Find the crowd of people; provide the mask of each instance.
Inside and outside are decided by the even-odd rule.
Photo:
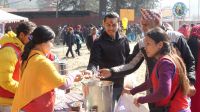
[[[68,47],[66,55],[67,58],[69,58],[69,53],[71,53],[72,58],[75,58],[74,51],[72,49],[73,45],[76,45],[76,49],[75,51],[78,56],[82,55],[81,54],[80,52],[81,46],[82,43],[86,43],[88,50],[90,50],[93,44],[94,40],[98,38],[101,33],[102,29],[103,30],[101,26],[97,27],[91,24],[92,25],[83,26],[79,25],[75,26],[74,27],[70,25],[66,25],[62,27],[59,27],[58,32],[58,36],[57,34],[56,40],[55,38],[57,44],[63,43],[63,45],[66,45]]]
[[[120,19],[118,14],[114,12],[109,13],[104,17],[102,27],[96,27],[93,25],[88,26],[88,30],[83,31],[82,25],[77,25],[76,28],[68,26],[61,27],[57,37],[52,29],[46,25],[38,26],[31,22],[21,22],[16,29],[16,33],[9,31],[0,39],[0,96],[0,112],[53,112],[55,100],[55,88],[68,89],[77,78],[86,75],[92,76],[94,73],[99,72],[98,78],[102,80],[108,80],[114,82],[113,91],[113,108],[122,94],[134,94],[144,91],[148,91],[146,96],[135,98],[132,105],[141,106],[139,104],[148,103],[149,105],[150,112],[198,112],[200,108],[200,54],[200,25],[195,25],[188,29],[186,24],[182,27],[187,29],[187,33],[180,28],[179,32],[173,30],[169,24],[164,24],[159,13],[146,9],[141,9],[141,15],[142,15],[140,23],[141,29],[137,26],[140,38],[135,45],[132,54],[130,51],[128,36],[136,36],[133,34],[122,34],[120,30]],[[52,62],[55,59],[51,57],[51,48],[53,47],[54,39],[62,39],[62,43],[67,46],[66,57],[69,57],[69,52],[74,59],[75,56],[72,47],[76,43],[76,48],[75,52],[80,56],[81,44],[85,42],[87,47],[90,52],[89,62],[86,70],[81,72],[79,70],[67,73],[67,77],[59,74]],[[146,72],[145,82],[138,86],[133,88],[124,87],[124,77],[129,74],[137,70],[145,59],[147,69]],[[137,25],[129,28],[136,29]]]

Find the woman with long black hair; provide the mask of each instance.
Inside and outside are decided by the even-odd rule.
[[[65,76],[61,76],[56,69],[51,61],[46,57],[50,50],[53,46],[53,40],[55,36],[55,35],[52,29],[47,26],[39,26],[33,31],[32,36],[32,40],[25,46],[24,51],[22,55],[21,78],[19,85],[19,87],[14,98],[13,104],[12,107],[12,112],[17,112],[21,110],[25,111],[26,112],[53,112],[55,97],[54,88],[68,89],[67,88],[73,83],[75,78],[77,75],[81,75],[81,73],[77,71],[70,74],[69,73],[67,79]]]

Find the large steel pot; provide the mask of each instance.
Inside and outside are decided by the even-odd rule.
[[[109,81],[103,81],[91,80],[87,82],[84,82],[83,85],[83,94],[85,99],[84,104],[85,104],[85,108],[86,112],[113,112],[112,104],[113,88],[113,82]]]

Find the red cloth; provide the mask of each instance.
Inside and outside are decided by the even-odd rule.
[[[180,88],[179,89],[176,94],[174,98],[171,102],[169,110],[169,112],[177,112],[181,110],[185,109],[189,107],[187,100],[187,97],[183,95],[183,94]],[[176,72],[172,81],[172,83],[171,92],[169,96],[168,96],[164,99],[160,101],[155,103],[156,106],[166,106],[169,102],[174,94],[179,85],[179,74],[177,66],[176,68]],[[159,81],[157,73],[157,66],[159,66],[158,64],[164,59],[171,60],[173,63],[173,60],[168,56],[163,56],[165,57],[161,57],[154,68],[153,72],[152,73],[151,78],[153,89],[153,91],[157,91],[159,87]]]
[[[26,112],[53,112],[54,108],[55,98],[55,91],[53,90],[39,97],[32,101],[24,107],[23,108],[22,110]]]
[[[53,53],[49,53],[47,56],[47,58],[51,60],[52,61],[56,60],[55,59],[55,57]]]
[[[14,72],[13,73],[13,79],[17,81],[19,81],[20,76],[19,78],[19,73],[21,61],[21,52],[19,48],[15,45],[11,43],[7,43],[5,44],[0,48],[7,47],[12,47],[15,51],[17,55],[18,59],[17,63],[16,63]],[[1,97],[10,98],[14,98],[14,93],[13,93],[9,91],[4,89],[5,88],[0,87],[0,95]]]
[[[200,43],[198,43],[198,60],[196,68],[196,84],[195,82],[196,93],[192,98],[191,107],[191,111],[194,112],[199,112],[200,108]],[[197,33],[193,33],[196,35],[198,35]],[[199,32],[199,38],[200,36],[200,32]],[[200,30],[199,30],[197,31],[200,31]]]
[[[191,30],[191,36],[198,37],[200,40],[200,25],[195,25]]]
[[[190,29],[188,25],[184,28],[185,27],[180,27],[178,30],[178,32],[182,33],[185,37],[187,40],[189,37],[190,33]]]
[[[39,97],[32,101],[28,104],[21,110],[24,110],[26,112],[53,112],[54,108],[55,98],[55,94],[54,90],[51,91]],[[55,57],[53,53],[49,53],[47,56],[47,58],[51,60],[52,61],[56,60],[55,59]]]

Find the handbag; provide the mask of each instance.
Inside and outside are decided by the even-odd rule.
[[[166,106],[155,106],[155,103],[153,106],[150,110],[150,112],[168,112],[169,110],[170,105],[172,101],[176,95],[176,94],[178,91],[180,87],[180,84],[179,84],[175,91],[173,95],[170,99],[170,100]]]

